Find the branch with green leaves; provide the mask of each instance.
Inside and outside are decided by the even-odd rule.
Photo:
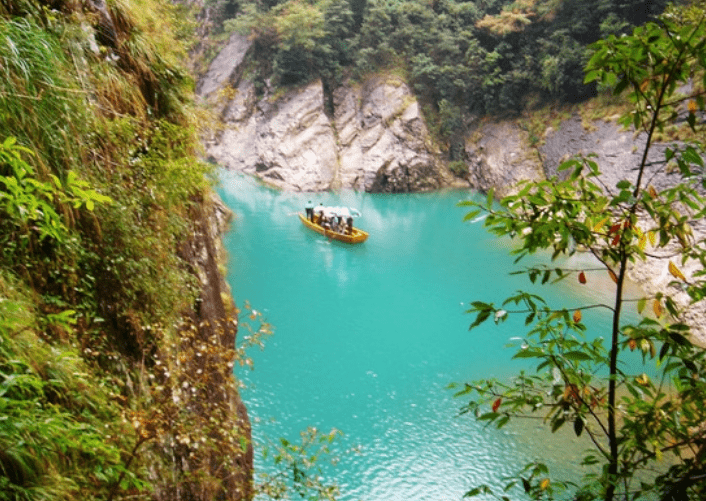
[[[694,302],[706,296],[706,242],[694,230],[706,214],[703,143],[695,142],[666,147],[664,162],[655,162],[649,157],[657,133],[682,116],[694,132],[700,131],[706,84],[706,14],[680,18],[667,15],[658,23],[648,23],[627,36],[611,37],[594,45],[585,80],[621,95],[625,90],[633,107],[620,123],[646,135],[634,178],[627,177],[608,187],[593,156],[579,156],[561,164],[558,178],[520,184],[516,193],[495,203],[492,191],[484,202],[463,202],[472,209],[465,219],[474,220],[484,211],[486,227],[496,236],[513,238],[515,263],[534,254],[547,253],[553,265],[532,265],[513,273],[526,275],[532,284],[556,287],[568,277],[575,276],[580,284],[588,284],[596,273],[607,273],[616,288],[605,288],[606,302],[557,307],[547,304],[537,292],[518,291],[499,306],[481,300],[473,301],[467,313],[476,314],[471,330],[491,319],[499,325],[515,314],[524,316],[527,333],[514,344],[514,358],[531,361],[537,374],[522,373],[508,382],[482,381],[465,385],[456,396],[475,396],[460,411],[501,427],[513,418],[540,415],[553,433],[570,422],[577,437],[586,432],[597,454],[587,453],[582,464],[604,467],[587,473],[571,490],[581,500],[629,498],[655,494],[663,499],[676,499],[673,492],[698,497],[706,493],[705,471],[692,458],[706,455],[703,435],[706,357],[704,350],[693,343],[690,325],[675,294],[686,292]],[[654,257],[662,258],[672,281],[668,289],[637,299],[625,297],[628,268]],[[608,311],[611,335],[589,339],[582,311],[599,308]],[[538,481],[526,472],[518,474],[525,493],[534,499],[554,499],[548,478]],[[559,258],[582,252],[594,256],[596,264],[583,269],[555,264]],[[677,173],[678,179],[666,188],[657,189],[650,183],[668,168]],[[636,302],[639,321],[626,320],[622,309],[627,302]],[[469,491],[468,495],[495,494],[487,485]],[[682,269],[687,263],[697,270],[688,277]],[[641,364],[635,364],[634,351],[641,355]],[[507,490],[520,484],[516,481],[508,483]],[[694,86],[694,78],[704,79]]]

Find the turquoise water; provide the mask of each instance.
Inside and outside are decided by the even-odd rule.
[[[501,430],[485,428],[469,417],[456,417],[462,402],[444,388],[450,383],[505,376],[520,367],[505,344],[524,333],[522,319],[496,326],[491,323],[468,333],[473,317],[464,313],[470,300],[500,301],[527,284],[523,278],[509,276],[513,258],[508,256],[508,243],[489,235],[481,224],[462,223],[465,210],[455,204],[469,195],[461,192],[394,195],[355,193],[292,194],[271,190],[244,176],[223,172],[220,194],[236,216],[224,241],[229,255],[229,280],[239,305],[248,300],[276,328],[264,351],[251,353],[256,370],[238,373],[248,386],[243,396],[254,424],[253,433],[258,444],[284,437],[295,442],[300,431],[312,425],[325,432],[335,427],[344,433],[337,446],[342,455],[338,466],[326,471],[341,488],[343,500],[388,501],[458,500],[471,487],[485,482],[496,486],[530,460],[541,458],[565,475],[575,478],[581,445],[570,434],[546,435],[539,424],[532,423]],[[358,208],[364,216],[355,223],[371,234],[364,244],[351,246],[331,241],[304,228],[296,216],[308,200],[326,205],[346,205]],[[599,300],[607,283],[590,288],[569,284],[562,289],[546,289],[545,296],[563,307]],[[606,320],[593,311],[587,314],[597,336],[609,331]],[[359,447],[360,453],[344,454],[343,450]],[[267,461],[258,460],[258,467],[268,469]]]

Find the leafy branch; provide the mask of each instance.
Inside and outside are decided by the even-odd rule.
[[[491,381],[467,385],[457,396],[479,393],[461,412],[474,411],[478,419],[504,426],[511,418],[540,411],[554,432],[570,421],[578,437],[586,430],[600,459],[588,453],[583,464],[604,464],[600,474],[586,474],[575,495],[581,499],[633,498],[655,491],[666,499],[676,489],[693,494],[706,491],[702,468],[695,467],[687,451],[699,456],[704,447],[700,430],[706,416],[698,404],[706,393],[699,375],[706,366],[705,353],[690,340],[691,327],[683,321],[682,309],[671,295],[662,292],[638,299],[626,299],[624,290],[629,266],[655,256],[668,259],[668,270],[681,290],[686,290],[695,302],[706,295],[703,268],[688,277],[672,259],[706,264],[704,241],[695,239],[691,224],[706,215],[706,202],[699,190],[706,189],[706,182],[696,185],[704,167],[701,143],[666,149],[664,163],[648,162],[656,133],[678,116],[673,107],[682,101],[688,104],[687,124],[695,130],[697,112],[704,109],[703,91],[696,89],[686,98],[672,99],[677,89],[697,74],[706,76],[706,18],[703,14],[692,21],[679,23],[666,16],[660,23],[647,23],[628,36],[610,37],[594,45],[585,80],[620,93],[626,90],[633,107],[620,122],[646,134],[635,180],[622,179],[612,189],[602,180],[597,163],[589,156],[570,159],[559,166],[565,178],[520,184],[517,193],[501,200],[498,209],[490,192],[485,203],[469,202],[462,204],[473,208],[465,218],[470,221],[484,211],[486,227],[497,236],[509,236],[519,243],[511,253],[517,256],[515,263],[534,253],[550,251],[552,260],[579,252],[589,252],[600,266],[582,270],[567,267],[535,265],[514,273],[526,275],[531,283],[553,284],[575,275],[581,285],[590,282],[585,272],[607,272],[615,284],[611,304],[590,304],[569,308],[552,308],[536,293],[519,292],[505,300],[501,306],[474,300],[468,312],[476,314],[471,330],[492,318],[497,325],[513,314],[525,315],[525,326],[530,328],[513,357],[535,361],[537,376],[521,375],[508,384]],[[610,311],[610,339],[586,340],[581,311],[600,308]],[[659,191],[645,182],[648,164],[664,167],[675,162],[682,177],[678,183]],[[627,352],[637,350],[641,353],[644,372],[630,375],[620,368]],[[636,325],[623,320],[623,306],[634,301],[640,314],[646,314],[649,300],[654,318],[643,317]],[[551,497],[547,482],[535,490],[527,477],[521,477],[525,492],[535,499]],[[673,466],[664,468],[657,463],[666,452],[672,456]],[[468,492],[468,496],[492,492],[486,485]],[[655,372],[662,381],[657,387],[646,372]],[[636,479],[639,471],[647,472],[649,481]],[[506,311],[507,304],[524,306]],[[482,410],[491,403],[490,412]]]

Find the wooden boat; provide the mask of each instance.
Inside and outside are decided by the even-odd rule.
[[[352,233],[349,234],[345,232],[343,233],[324,228],[318,224],[311,221],[302,213],[298,213],[299,218],[305,226],[314,231],[329,238],[346,243],[352,244],[364,242],[368,237],[368,233],[358,228],[352,227]]]

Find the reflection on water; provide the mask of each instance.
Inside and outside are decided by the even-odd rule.
[[[472,319],[465,311],[470,300],[499,301],[528,285],[522,277],[512,276],[511,241],[487,235],[482,223],[462,223],[466,211],[455,204],[467,195],[459,192],[399,195],[374,195],[352,192],[312,194],[281,193],[258,185],[250,179],[223,172],[221,196],[235,214],[234,226],[224,241],[230,257],[229,277],[237,302],[250,301],[275,326],[275,335],[263,352],[253,353],[256,371],[239,374],[249,386],[243,395],[254,423],[254,438],[260,442],[284,436],[293,441],[308,425],[327,431],[334,427],[345,432],[338,445],[340,452],[360,445],[360,453],[343,455],[338,467],[326,472],[340,484],[344,500],[387,501],[457,500],[472,487],[483,482],[498,486],[526,463],[539,458],[571,479],[581,475],[578,458],[584,446],[571,433],[548,435],[539,421],[527,420],[499,430],[484,427],[469,417],[456,417],[462,401],[453,399],[447,384],[491,377],[506,377],[524,366],[505,346],[511,338],[525,334],[524,318],[512,319],[497,327],[491,324],[467,332]],[[310,198],[315,204],[356,206],[364,216],[355,223],[371,234],[365,243],[354,246],[333,242],[303,227],[296,215]],[[609,279],[596,275],[588,288],[570,280],[563,285],[543,288],[542,293],[556,308],[606,300],[603,295],[613,287]],[[594,336],[604,335],[608,327],[603,312],[593,309],[584,316]],[[572,257],[571,267],[590,267],[586,257]],[[269,464],[260,459],[257,467],[267,469]]]

